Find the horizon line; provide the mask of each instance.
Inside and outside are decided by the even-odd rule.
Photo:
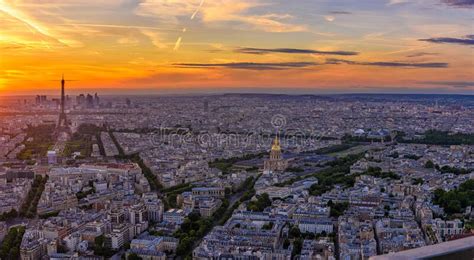
[[[333,96],[356,95],[385,95],[389,96],[402,95],[427,96],[474,96],[474,93],[430,93],[408,92],[342,92],[298,93],[274,92],[183,92],[161,93],[136,93],[138,94],[120,92],[101,94],[98,91],[97,94],[104,97],[123,96],[133,96],[137,97],[152,96],[156,97],[161,96],[211,96],[234,95],[261,95],[284,96]],[[59,94],[47,94],[43,93],[39,94],[28,94],[12,95],[0,93],[0,97],[20,98],[21,97],[34,97],[39,95],[58,96],[62,96]],[[74,92],[72,95],[96,93],[95,91],[89,92],[86,91],[82,92]],[[70,96],[67,93],[66,96]]]

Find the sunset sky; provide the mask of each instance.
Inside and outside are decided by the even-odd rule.
[[[73,92],[88,91],[108,93],[145,93],[210,91],[245,92],[259,91],[332,93],[355,92],[474,93],[474,0],[95,0],[0,0],[0,95],[35,94],[57,91],[61,74],[65,73],[69,90]]]

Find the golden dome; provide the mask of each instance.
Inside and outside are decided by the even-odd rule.
[[[273,142],[271,150],[274,151],[279,151],[281,150],[280,143],[278,137],[275,137],[275,138]]]

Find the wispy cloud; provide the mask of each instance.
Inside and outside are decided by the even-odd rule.
[[[335,21],[337,16],[348,15],[352,14],[351,12],[343,11],[330,11],[328,14],[328,15],[323,16],[325,20],[329,22],[333,22]]]
[[[371,66],[386,67],[393,67],[404,68],[402,67],[411,68],[444,68],[448,67],[448,63],[439,62],[425,63],[419,63],[397,62],[387,62],[383,61],[377,62],[364,62],[354,61],[339,59],[329,59],[325,61],[328,64],[338,64],[361,65]]]
[[[420,39],[420,41],[422,41],[434,43],[442,43],[453,44],[470,45],[474,45],[474,35],[468,35],[464,37],[466,38],[460,38],[444,37],[432,38],[424,39]]]
[[[62,39],[50,31],[48,27],[44,25],[40,22],[33,18],[29,15],[21,10],[17,8],[13,5],[3,0],[0,0],[0,11],[17,20],[22,23],[32,32],[33,32],[41,37],[37,37],[37,42],[40,42],[40,45],[46,45],[46,47],[51,48],[50,44],[63,45],[67,46],[68,40]]]
[[[168,46],[164,43],[163,38],[163,37],[161,33],[155,30],[145,29],[141,29],[140,31],[141,33],[149,38],[153,45],[159,48],[165,48]]]
[[[179,18],[187,14],[191,13],[191,19],[194,19],[199,12],[200,14],[201,22],[209,24],[224,26],[229,25],[238,26],[254,30],[270,32],[298,32],[307,30],[306,26],[298,24],[291,23],[292,16],[285,13],[261,13],[249,12],[259,7],[271,5],[271,3],[258,0],[219,0],[207,1],[204,7],[204,1],[172,0],[163,1],[149,0],[143,0],[139,5],[136,11],[137,15],[154,17],[168,23],[179,24]]]
[[[466,89],[474,89],[474,81],[422,81],[417,83],[421,84],[432,85],[449,86],[457,88]]]
[[[130,25],[110,24],[102,24],[82,23],[69,23],[67,24],[61,24],[61,26],[68,26],[89,27],[98,27],[124,29],[144,29],[148,30],[165,31],[175,32],[178,30],[174,28],[157,27],[151,26]]]
[[[424,52],[417,52],[410,54],[405,57],[414,58],[419,57],[430,56],[434,56],[439,54],[440,53]]]
[[[9,4],[2,0],[0,0],[0,11],[1,11],[14,18],[22,22],[39,33],[40,33],[46,36],[50,36],[50,34],[46,28],[35,21],[19,10],[13,7]]]
[[[390,0],[388,3],[388,5],[394,5],[405,4],[409,2],[409,0]]]
[[[235,51],[239,53],[252,54],[263,54],[274,53],[297,54],[307,54],[326,55],[330,55],[351,56],[360,54],[358,52],[350,51],[323,51],[308,49],[285,48],[276,48],[272,49],[264,48],[239,48],[235,50]]]
[[[335,21],[336,18],[334,16],[330,15],[326,15],[325,17],[324,15],[325,20],[329,22],[331,22]]]
[[[330,14],[337,15],[347,15],[352,14],[352,12],[344,11],[333,11],[329,12]]]
[[[246,62],[235,62],[231,63],[177,63],[173,65],[185,68],[220,68],[218,67],[225,68],[236,69],[259,70],[279,70],[297,68],[301,68],[313,66],[320,65],[320,64],[313,62],[272,62],[268,63]]]
[[[442,0],[442,2],[452,6],[461,7],[474,7],[474,0]]]

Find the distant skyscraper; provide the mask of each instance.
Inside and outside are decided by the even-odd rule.
[[[207,101],[204,101],[204,112],[207,112],[205,113],[209,112],[209,101],[205,100]]]
[[[80,94],[80,95],[76,97],[76,101],[77,105],[81,105],[84,104],[85,100],[85,98],[84,94]]]
[[[47,96],[43,95],[37,95],[35,100],[37,105],[39,105],[43,104],[47,102]]]
[[[99,107],[100,103],[100,99],[97,93],[95,93],[94,98],[94,102],[96,107]]]
[[[88,94],[87,94],[86,98],[87,108],[92,108],[94,105],[94,99],[92,95]]]

